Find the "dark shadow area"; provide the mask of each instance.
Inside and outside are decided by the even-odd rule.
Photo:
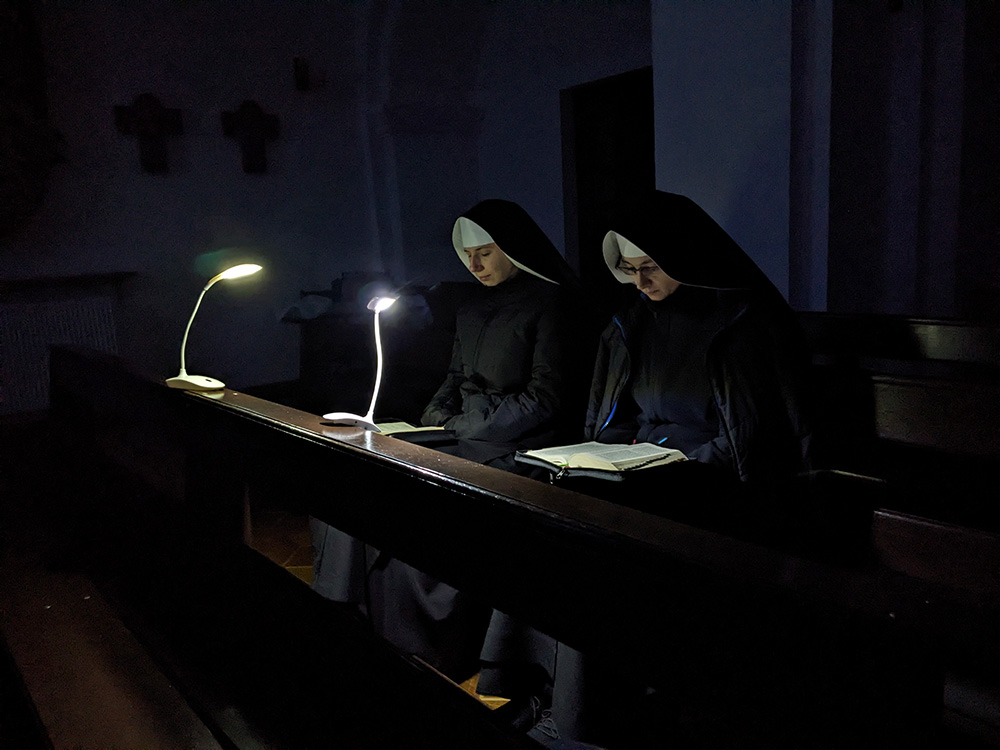
[[[180,705],[199,719],[222,747],[298,748],[340,746],[356,748],[419,747],[531,747],[493,721],[490,710],[429,669],[401,655],[375,636],[357,613],[318,596],[298,579],[245,545],[223,543],[194,517],[177,513],[176,499],[160,493],[87,446],[76,443],[59,423],[43,420],[4,429],[0,467],[2,554],[9,577],[11,558],[18,557],[17,569],[44,571],[44,578],[91,580],[102,598],[156,670],[177,691]],[[0,658],[0,738],[5,748],[52,748],[19,671],[70,662],[71,643],[60,645],[66,654],[36,652],[35,663],[15,663],[12,658]],[[104,712],[97,719],[113,734],[118,725],[124,733],[152,696],[141,664],[93,664],[95,674],[109,673],[106,683],[130,686],[130,705]],[[179,747],[192,740],[178,739],[180,718],[166,714],[148,731],[159,732],[158,747]],[[54,709],[72,716],[81,697],[66,688]],[[99,692],[89,697],[95,707],[105,706],[109,697]],[[54,589],[51,606],[65,606]],[[5,591],[18,583],[6,580]]]

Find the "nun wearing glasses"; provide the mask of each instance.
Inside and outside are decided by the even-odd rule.
[[[600,338],[583,438],[617,444],[648,442],[679,450],[691,460],[635,474],[627,481],[580,484],[578,490],[685,522],[739,532],[746,523],[765,527],[774,516],[751,499],[808,467],[810,434],[805,417],[807,359],[791,309],[769,280],[726,232],[688,197],[656,191],[634,201],[612,221],[602,243],[608,269],[621,284],[634,284],[638,294],[607,326]],[[493,616],[483,650],[478,692],[510,698],[515,724],[530,726],[529,737],[551,747],[639,747],[658,746],[656,720],[650,720],[644,678],[624,675],[601,654],[582,653],[498,611]]]
[[[623,213],[603,239],[603,254],[610,271],[622,284],[634,284],[639,294],[629,306],[614,317],[601,336],[585,427],[586,439],[610,443],[649,442],[680,450],[690,459],[721,468],[746,484],[767,483],[793,475],[806,467],[811,437],[804,414],[807,357],[792,311],[779,292],[741,248],[702,208],[685,196],[655,191]]]

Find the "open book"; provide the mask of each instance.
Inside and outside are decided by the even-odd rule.
[[[518,452],[516,459],[520,461],[566,473],[589,474],[589,471],[619,473],[664,465],[671,462],[687,460],[683,452],[648,443],[627,444],[605,444],[592,441],[584,443]]]
[[[430,445],[454,441],[454,432],[439,426],[419,426],[400,421],[394,422],[376,423],[383,435],[390,435],[408,442]]]
[[[443,430],[443,427],[428,427],[411,424],[407,422],[398,421],[394,422],[376,423],[382,434],[388,435],[405,432],[422,431],[436,431]]]

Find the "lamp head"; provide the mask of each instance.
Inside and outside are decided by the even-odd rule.
[[[254,274],[261,270],[262,266],[255,264],[240,264],[226,269],[209,280],[205,287],[208,288],[218,281],[240,278]]]
[[[254,274],[260,271],[263,268],[257,264],[239,264],[223,271],[219,276],[223,279],[231,279]]]
[[[397,301],[397,297],[381,296],[375,296],[367,303],[367,309],[376,313],[379,313],[384,311],[390,307]]]
[[[167,385],[173,388],[201,391],[216,391],[224,388],[224,383],[214,378],[198,375],[189,375],[186,370],[186,361],[185,357],[186,345],[192,323],[201,303],[202,298],[209,288],[218,281],[238,278],[255,274],[261,270],[262,266],[255,264],[239,264],[226,269],[209,280],[199,296],[184,333],[181,346],[181,366],[178,376],[166,380]]]

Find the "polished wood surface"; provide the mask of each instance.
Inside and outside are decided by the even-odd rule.
[[[210,394],[171,391],[114,359],[67,349],[53,351],[53,405],[66,422],[91,432],[95,444],[118,431],[133,450],[143,432],[183,466],[182,497],[175,498],[178,512],[217,544],[241,542],[246,486],[262,487],[285,498],[290,508],[310,513],[453,585],[575,647],[601,655],[648,683],[664,685],[681,676],[716,683],[752,672],[760,689],[796,706],[797,720],[818,728],[843,721],[844,714],[878,702],[878,716],[897,723],[904,714],[917,723],[932,720],[941,672],[949,658],[996,660],[1000,602],[995,589],[930,579],[904,567],[879,564],[877,555],[840,563],[737,539],[489,468],[397,439],[352,428],[323,425],[320,417],[231,390]],[[106,448],[128,464],[128,451],[107,443]]]
[[[643,590],[660,580],[668,591],[676,588],[675,573],[682,573],[699,592],[706,586],[785,595],[818,606],[942,634],[966,629],[960,593],[941,599],[919,582],[877,568],[846,569],[785,554],[486,467],[427,448],[358,429],[323,425],[320,417],[229,390],[216,394],[172,393],[149,385],[163,409],[183,411],[196,426],[188,440],[204,442],[202,462],[225,467],[224,473],[249,475],[263,481],[276,475],[311,494],[290,500],[316,515],[406,559],[429,568],[445,567],[460,549],[480,551],[464,570],[437,570],[457,586],[490,587],[489,597],[516,610],[520,599],[540,600],[552,593],[577,609],[588,608],[593,581],[641,581]],[[601,617],[630,623],[629,628],[651,619],[649,601],[628,602],[630,595],[613,585],[606,593],[611,600],[620,599],[621,614]],[[572,603],[562,588],[588,572],[595,574],[574,593],[588,599],[588,604]],[[204,424],[224,425],[228,439],[214,442]],[[515,571],[525,565],[549,575],[520,580]],[[171,427],[169,420],[150,426],[161,435]],[[189,482],[188,495],[198,494],[198,482]],[[561,591],[545,592],[557,580]],[[529,521],[538,531],[517,525]]]
[[[964,613],[962,591],[939,592],[914,577],[902,577],[876,566],[843,567],[806,559],[644,513],[361,429],[323,425],[321,418],[230,390],[218,396],[187,394],[208,411],[298,438],[329,456],[308,481],[316,496],[301,500],[316,515],[420,566],[438,568],[447,581],[464,588],[481,589],[492,599],[517,601],[529,596],[534,582],[517,578],[509,566],[526,561],[534,570],[547,569],[532,598],[543,599],[551,581],[566,582],[588,570],[593,576],[578,593],[589,599],[594,581],[642,580],[644,589],[654,592],[657,583],[682,598],[687,594],[673,579],[679,574],[691,579],[692,587],[702,592],[711,586],[719,592],[740,588],[739,600],[775,594],[793,597],[801,607],[815,606],[942,635],[973,626]],[[612,616],[624,633],[651,619],[648,596],[634,601],[613,586],[601,594],[621,608],[621,614]],[[452,569],[446,562],[471,544],[481,562],[465,560],[466,569]],[[575,610],[582,608],[571,597],[551,592]],[[310,470],[305,461],[294,469],[302,480]],[[553,547],[575,556],[557,559]]]

